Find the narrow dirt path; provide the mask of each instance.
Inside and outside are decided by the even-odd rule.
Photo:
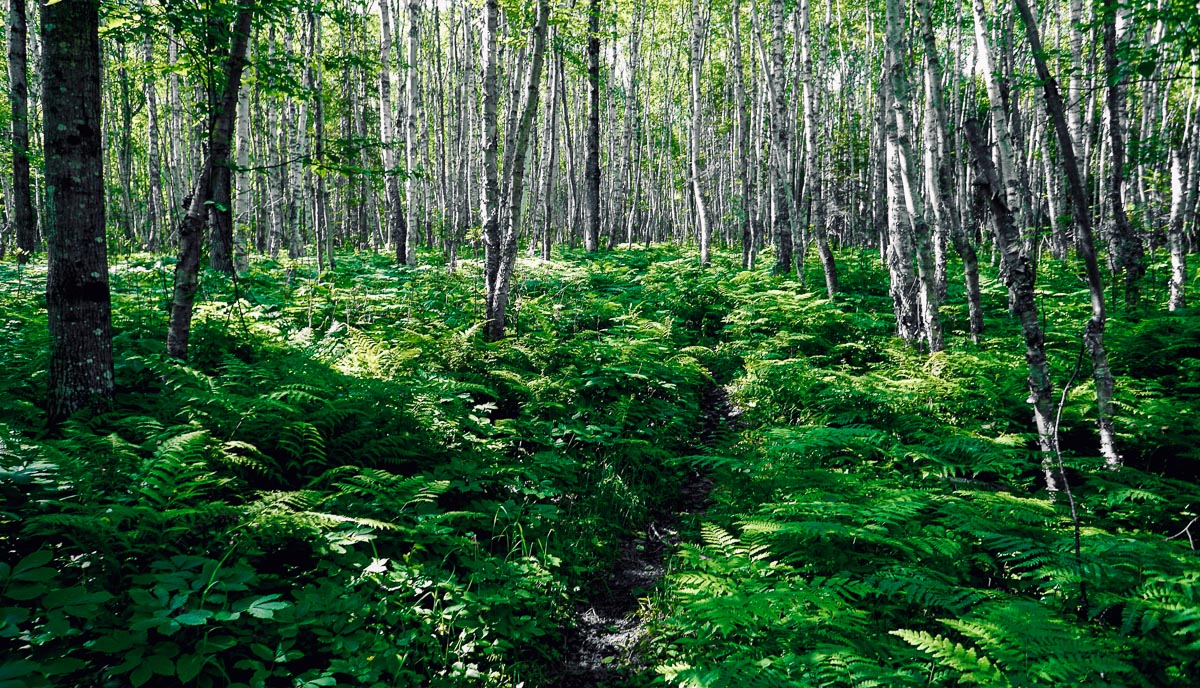
[[[645,620],[639,616],[639,600],[651,592],[665,574],[665,557],[679,542],[677,526],[685,519],[703,514],[712,482],[700,473],[689,473],[677,495],[652,517],[644,531],[620,542],[618,557],[607,577],[596,582],[587,600],[576,607],[570,628],[565,635],[566,650],[559,670],[545,688],[632,688],[649,684],[653,676],[646,674],[651,670],[638,654],[638,644],[647,631]],[[726,441],[735,421],[736,412],[732,409],[724,389],[714,386],[704,395],[698,452]]]

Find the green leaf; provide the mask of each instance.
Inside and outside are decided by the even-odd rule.
[[[130,681],[135,688],[138,688],[148,682],[152,676],[153,672],[148,662],[137,665],[130,674]]]
[[[44,566],[52,560],[52,553],[45,550],[38,550],[19,561],[13,568],[10,578],[15,581],[32,582],[48,582],[57,576],[57,570]]]
[[[253,654],[265,662],[274,662],[276,658],[276,653],[266,646],[260,643],[252,643],[249,648]]]
[[[278,594],[270,594],[256,599],[247,603],[244,600],[236,606],[242,610],[257,618],[264,619],[272,619],[275,612],[292,606],[288,602],[274,601],[281,596]]]
[[[196,649],[200,651],[212,654],[218,653],[236,646],[238,644],[235,637],[227,635],[210,635],[201,640]]]
[[[94,651],[105,653],[119,653],[144,644],[145,640],[144,634],[120,630],[116,630],[107,635],[100,637],[89,646]]]
[[[190,682],[198,676],[207,662],[207,657],[195,654],[188,654],[179,658],[176,663],[177,674],[181,682],[186,683]]]
[[[44,665],[42,671],[49,676],[70,674],[80,670],[88,666],[88,662],[78,658],[62,657],[54,660]]]
[[[23,558],[12,568],[12,576],[16,577],[24,572],[41,567],[50,562],[53,557],[51,552],[44,550],[38,550]]]
[[[41,667],[37,663],[27,660],[8,661],[0,665],[0,681],[9,681],[31,675],[39,672]]]
[[[164,676],[171,676],[175,675],[175,663],[169,658],[160,654],[156,654],[146,659],[145,666],[148,666],[156,674]]]
[[[213,617],[213,612],[206,610],[189,610],[173,618],[178,623],[185,626],[197,626],[204,625],[209,619]]]
[[[9,638],[14,637],[20,633],[19,625],[29,617],[30,613],[28,610],[17,607],[0,608],[0,638]]]

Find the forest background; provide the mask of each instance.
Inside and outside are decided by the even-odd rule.
[[[157,676],[196,685],[560,685],[571,608],[602,582],[629,531],[644,529],[701,475],[713,481],[710,512],[684,523],[665,578],[642,605],[649,628],[637,650],[611,656],[615,681],[693,686],[842,684],[1193,685],[1200,634],[1194,551],[1200,334],[1187,305],[1200,226],[1200,9],[1186,1],[1005,4],[730,2],[124,2],[11,0],[7,49],[3,197],[5,420],[0,446],[5,563],[0,566],[0,636],[17,659],[0,670],[0,685],[146,684]],[[713,390],[727,389],[739,414],[714,417]]]

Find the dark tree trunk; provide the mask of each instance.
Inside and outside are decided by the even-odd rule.
[[[1045,350],[1044,337],[1039,320],[1035,297],[1035,270],[1029,258],[1022,250],[1022,242],[1013,212],[1008,206],[998,173],[977,121],[972,119],[965,122],[964,129],[972,154],[978,177],[975,183],[979,194],[989,207],[994,227],[996,245],[1007,268],[1004,273],[1014,311],[1020,323],[1026,347],[1025,355],[1029,370],[1028,374],[1029,402],[1033,408],[1047,487],[1051,492],[1061,488],[1061,478],[1053,463],[1057,450],[1057,436],[1054,417],[1055,407]]]
[[[26,45],[27,37],[26,0],[10,0],[9,43],[8,52],[9,92],[12,126],[13,221],[19,252],[18,260],[22,263],[27,262],[36,247],[36,227],[31,194],[30,177],[28,117],[27,52]]]
[[[199,271],[200,253],[205,220],[219,170],[229,173],[229,159],[242,73],[245,65],[253,14],[254,0],[239,0],[238,11],[233,27],[232,44],[224,72],[225,82],[218,108],[211,120],[209,130],[210,148],[201,165],[186,214],[179,226],[180,244],[174,279],[173,301],[167,336],[167,355],[181,360],[186,358]]]
[[[544,62],[545,42],[550,9],[549,0],[539,0],[533,38],[533,45],[530,68],[520,106],[511,164],[504,172],[507,177],[504,186],[508,191],[506,221],[506,226],[486,244],[486,322],[485,336],[490,342],[503,338],[506,328],[506,313],[517,252],[524,184],[525,165],[533,120],[539,106],[541,74]]]
[[[599,247],[600,221],[600,72],[599,64],[600,50],[599,24],[600,10],[600,0],[590,0],[588,21],[587,67],[589,90],[588,126],[586,136],[586,150],[584,196],[584,239],[585,249],[589,252],[595,252]]]
[[[233,249],[232,144],[236,120],[241,75],[245,65],[253,11],[253,0],[241,0],[232,30],[231,47],[224,75],[225,82],[209,134],[209,157],[212,166],[210,215],[211,234],[210,264],[213,269],[226,274],[234,274]]]
[[[1092,360],[1097,403],[1097,425],[1099,430],[1101,453],[1110,469],[1118,469],[1123,461],[1116,451],[1112,398],[1115,385],[1103,340],[1106,324],[1106,312],[1103,288],[1093,241],[1093,233],[1088,203],[1065,114],[1065,107],[1056,81],[1051,75],[1046,64],[1037,24],[1026,0],[1014,0],[1024,22],[1036,70],[1042,84],[1047,109],[1057,136],[1076,222],[1078,251],[1085,264],[1085,275],[1089,287],[1092,315],[1085,329],[1083,338]]]
[[[104,202],[98,0],[73,0],[46,5],[42,9],[45,146],[49,264],[46,293],[50,341],[49,384],[49,420],[54,424],[82,408],[104,404],[114,395],[113,363]]]

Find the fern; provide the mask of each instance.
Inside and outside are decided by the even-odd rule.
[[[991,661],[974,648],[969,648],[940,636],[935,636],[923,631],[902,630],[890,631],[923,652],[931,656],[957,673],[957,679],[962,682],[990,686],[1006,686],[1011,685]]]

